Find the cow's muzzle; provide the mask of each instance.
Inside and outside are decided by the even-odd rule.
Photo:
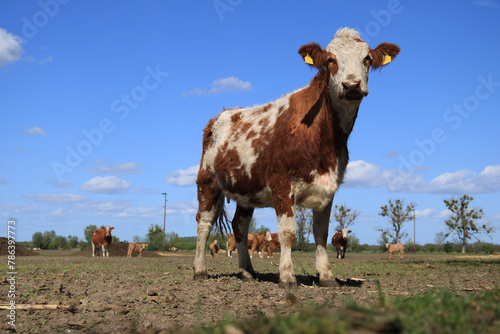
[[[339,95],[340,100],[341,99],[345,99],[350,101],[353,100],[361,100],[364,96],[368,95],[368,92],[363,90],[361,86],[361,81],[359,80],[347,80],[343,82],[342,83],[342,90]]]

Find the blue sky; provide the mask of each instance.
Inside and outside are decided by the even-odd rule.
[[[266,103],[306,85],[315,74],[296,52],[301,45],[314,41],[325,47],[340,27],[355,27],[372,48],[383,42],[397,43],[402,49],[398,57],[380,71],[371,72],[369,84],[370,95],[365,98],[349,141],[350,163],[343,187],[335,195],[335,204],[344,204],[362,213],[352,228],[362,243],[375,244],[379,234],[376,228],[389,226],[387,219],[377,215],[389,199],[402,198],[417,205],[417,243],[434,242],[436,233],[445,231],[446,208],[442,200],[467,194],[474,197],[473,206],[484,209],[484,222],[498,228],[491,238],[482,236],[483,241],[500,243],[500,81],[499,0],[443,2],[417,1],[323,1],[297,2],[259,1],[110,1],[43,0],[30,2],[2,1],[0,10],[0,217],[5,223],[0,236],[7,236],[7,220],[17,219],[17,241],[31,240],[33,232],[55,230],[58,235],[83,237],[83,228],[90,224],[115,226],[114,234],[122,240],[145,235],[150,224],[163,224],[163,192],[167,192],[167,232],[174,231],[181,236],[196,236],[196,188],[194,183],[201,154],[202,131],[208,121],[226,107],[246,107]],[[276,230],[276,220],[272,209],[260,209],[254,214],[258,224]],[[405,231],[413,235],[413,225],[408,222]]]

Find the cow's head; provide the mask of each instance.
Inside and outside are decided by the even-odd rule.
[[[347,228],[343,228],[342,230],[337,230],[339,231],[337,232],[341,234],[343,239],[347,239],[348,234],[351,233],[351,230],[347,230]]]
[[[269,241],[268,242],[272,240],[272,236],[270,232],[268,231],[266,231],[265,237],[265,241]]]
[[[340,105],[359,104],[364,96],[368,95],[368,88],[367,86],[369,69],[375,69],[380,68],[393,59],[399,53],[400,49],[397,45],[388,43],[383,43],[372,50],[359,36],[358,32],[349,28],[344,28],[338,30],[330,44],[324,50],[316,43],[306,44],[299,49],[299,53],[303,58],[305,62],[329,74],[328,83],[331,98],[333,104]]]
[[[115,227],[111,227],[108,225],[104,227],[105,237],[109,237],[111,236],[111,232],[114,228]]]

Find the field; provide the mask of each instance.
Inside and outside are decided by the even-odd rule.
[[[293,252],[295,272],[301,284],[297,289],[288,291],[277,288],[279,252],[272,259],[254,257],[253,264],[258,276],[258,281],[244,282],[237,277],[237,257],[220,256],[213,259],[207,256],[210,279],[203,281],[192,281],[192,262],[195,254],[187,251],[165,256],[137,258],[118,257],[94,258],[69,251],[37,251],[38,256],[18,256],[16,260],[16,304],[20,306],[31,305],[31,309],[17,309],[15,323],[19,333],[57,333],[61,332],[86,333],[116,332],[131,333],[158,333],[212,326],[223,320],[243,321],[253,317],[293,315],[317,307],[341,312],[348,303],[360,307],[391,304],[392,300],[412,299],[438,288],[451,292],[460,298],[491,291],[498,297],[498,283],[500,279],[500,256],[469,257],[457,255],[418,255],[406,254],[403,260],[396,256],[389,260],[386,253],[374,254],[347,253],[345,259],[340,260],[329,254],[333,272],[342,286],[335,288],[318,288],[314,263],[314,253]],[[1,256],[0,290],[8,292],[7,269],[7,256]],[[0,332],[4,333],[11,329],[4,316],[0,324]],[[2,292],[0,296],[0,304],[8,304],[7,294]],[[8,314],[4,309],[1,314]]]

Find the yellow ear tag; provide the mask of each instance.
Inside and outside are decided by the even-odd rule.
[[[304,56],[304,61],[308,64],[313,65],[314,62],[313,61],[312,57],[308,54],[306,54],[305,58]]]
[[[387,55],[385,55],[384,60],[382,65],[385,65],[391,62],[392,60],[391,56]]]

